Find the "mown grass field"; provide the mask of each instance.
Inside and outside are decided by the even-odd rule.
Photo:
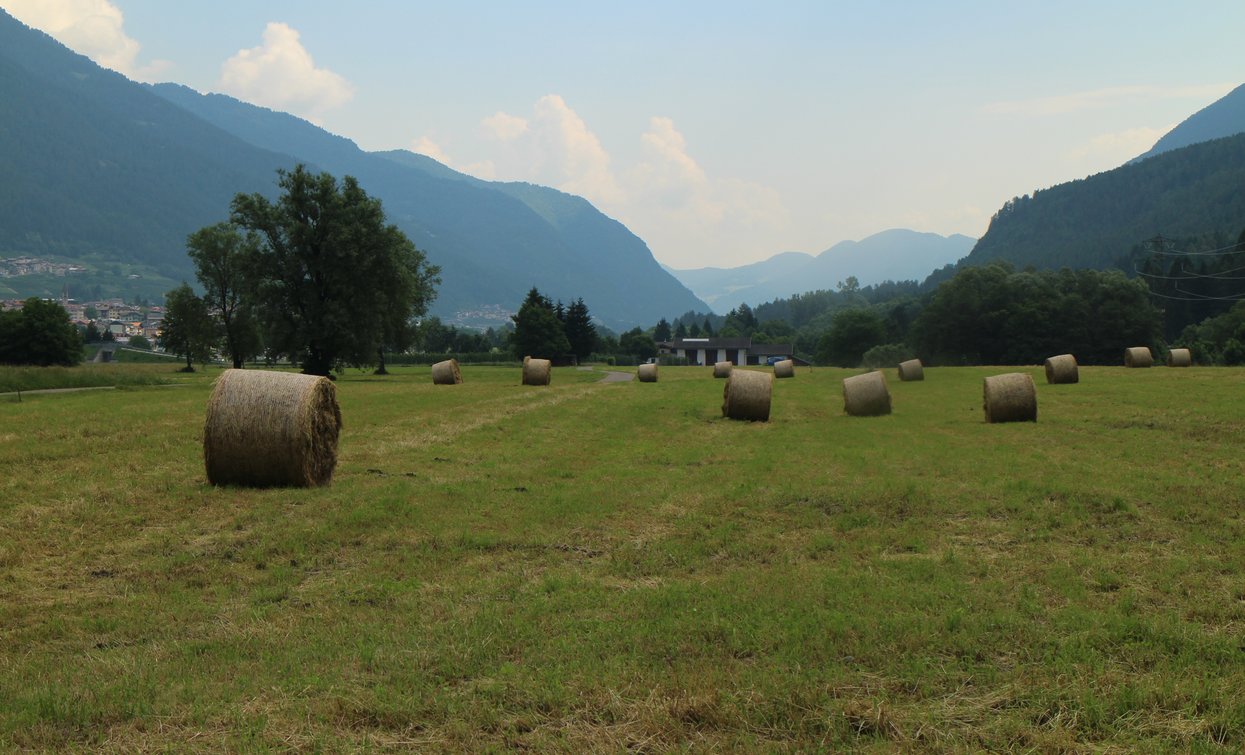
[[[841,370],[817,368],[776,384],[770,423],[737,423],[720,418],[722,384],[702,368],[662,368],[658,384],[595,382],[602,374],[558,368],[551,388],[521,388],[518,368],[466,367],[463,386],[432,386],[427,368],[398,368],[390,378],[350,373],[337,383],[344,424],[336,480],[323,490],[212,488],[205,484],[201,455],[203,413],[214,370],[177,384],[0,401],[0,749],[95,750],[691,750],[1239,752],[1245,745],[1245,454],[1245,369],[1082,368],[1079,385],[1047,386],[1038,367],[1039,422],[987,426],[981,411],[981,378],[1007,368],[928,369],[923,383],[901,383],[888,371],[895,413],[878,419],[842,416]]]

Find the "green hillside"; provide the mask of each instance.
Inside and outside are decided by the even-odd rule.
[[[115,296],[156,298],[193,273],[184,249],[188,233],[228,217],[230,199],[239,192],[275,193],[277,169],[301,163],[341,176],[354,175],[366,191],[382,200],[389,216],[442,270],[442,282],[433,312],[447,317],[461,311],[513,309],[533,285],[557,299],[584,298],[595,315],[612,328],[628,327],[706,305],[659,267],[643,241],[581,199],[544,187],[496,184],[468,178],[423,157],[365,153],[353,143],[300,119],[217,95],[206,96],[177,85],[144,86],[100,67],[0,11],[0,258],[29,257],[81,264],[88,269],[59,281],[24,275],[0,280],[0,296],[57,295],[69,283],[72,296]]]
[[[1221,234],[1236,239],[1245,223],[1245,133],[1179,149],[1076,181],[1070,182],[1008,201],[992,220],[989,228],[963,263],[974,266],[993,260],[1007,260],[1018,267],[1057,268],[1106,268],[1119,265],[1141,241],[1159,234],[1170,237],[1194,237]]]

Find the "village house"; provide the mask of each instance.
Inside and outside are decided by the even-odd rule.
[[[686,358],[689,364],[707,366],[723,361],[728,361],[738,366],[766,364],[772,359],[792,359],[794,354],[793,344],[754,344],[750,337],[679,338],[669,343],[668,352],[671,356]]]

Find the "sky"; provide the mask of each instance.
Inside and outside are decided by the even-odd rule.
[[[583,196],[645,240],[658,261],[675,268],[732,267],[790,251],[817,252],[891,228],[980,237],[1003,201],[1113,168],[1147,150],[1166,131],[1245,81],[1245,57],[1238,52],[1245,7],[1241,0],[909,1],[887,0],[586,2],[582,0],[513,2],[388,0],[0,0],[3,9],[101,64],[142,82],[171,81],[299,115],[370,150],[410,149],[482,179],[529,181]]]

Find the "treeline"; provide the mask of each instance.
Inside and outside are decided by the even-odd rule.
[[[1162,346],[1162,314],[1144,283],[1119,271],[1071,270],[1018,271],[1004,261],[963,269],[931,291],[912,281],[860,288],[851,278],[834,291],[812,292],[750,308],[744,305],[721,317],[687,313],[677,324],[703,319],[720,335],[750,335],[755,339],[793,340],[798,354],[817,363],[853,367],[866,363],[881,366],[916,355],[930,365],[987,364],[1035,364],[1054,354],[1073,352],[1082,364],[1117,364],[1125,347],[1141,345]]]

